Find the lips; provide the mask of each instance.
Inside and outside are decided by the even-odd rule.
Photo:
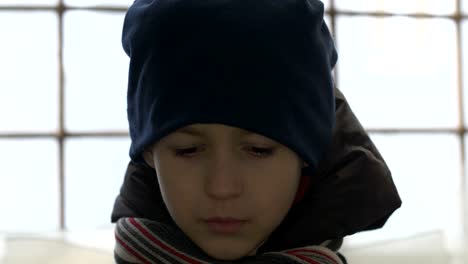
[[[210,222],[227,223],[232,223],[245,221],[244,219],[240,219],[231,217],[212,217],[205,220],[206,222]]]
[[[229,217],[213,217],[205,220],[205,222],[207,226],[210,230],[211,231],[218,234],[233,234],[239,232],[244,225],[247,221],[247,220]]]

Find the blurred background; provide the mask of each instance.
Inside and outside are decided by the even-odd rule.
[[[109,260],[113,237],[110,215],[114,200],[119,191],[128,162],[129,139],[126,112],[126,95],[128,59],[121,47],[121,33],[125,11],[133,1],[127,0],[0,0],[0,263],[23,263],[19,258],[26,253],[20,247],[40,242],[32,239],[47,238],[49,242],[66,241],[68,246],[102,250],[105,258]],[[467,206],[468,200],[466,167],[468,108],[468,64],[468,0],[323,0],[326,8],[326,20],[335,38],[340,58],[335,71],[336,82],[389,165],[403,201],[403,207],[394,214],[383,229],[359,234],[347,238],[343,251],[349,252],[351,263],[438,263],[464,263],[468,222]],[[45,263],[62,263],[56,259],[44,258]]]

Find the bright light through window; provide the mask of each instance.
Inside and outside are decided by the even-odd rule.
[[[120,6],[127,7],[131,5],[134,1],[132,0],[64,0],[65,4],[72,6],[77,6],[81,7],[90,6]]]
[[[342,16],[337,18],[337,33],[340,56],[338,68],[339,72],[339,84],[362,123],[367,127],[376,128],[384,128],[399,127],[406,128],[441,127],[454,128],[458,126],[457,67],[457,53],[455,23],[448,19],[423,19],[399,17],[383,18]]]
[[[368,12],[383,11],[391,13],[419,13],[442,14],[454,14],[456,9],[456,0],[382,0],[335,0],[336,8],[340,10]]]
[[[94,131],[111,130],[126,131],[128,127],[126,111],[126,100],[128,65],[129,60],[121,45],[121,29],[124,17],[122,13],[103,13],[80,11],[71,11],[66,13],[64,21],[64,68],[66,80],[65,87],[65,127],[72,131]]]
[[[1,1],[0,2],[0,7],[3,6],[37,6],[53,6],[57,4],[58,4],[58,0],[3,0]]]
[[[58,150],[56,141],[52,139],[34,139],[30,140],[10,139],[0,139],[0,159],[2,170],[0,177],[0,210],[2,217],[0,217],[0,233],[9,232],[27,232],[50,231],[59,229],[59,210],[58,199],[59,195],[58,178]]]
[[[384,228],[374,232],[366,232],[347,237],[347,244],[354,247],[368,245],[381,241],[403,239],[429,233],[439,233],[443,234],[442,245],[447,248],[459,248],[463,239],[461,235],[463,231],[460,208],[461,184],[461,157],[458,138],[454,135],[436,135],[415,134],[411,135],[372,135],[371,137],[391,170],[393,178],[403,201],[403,205],[388,221]]]
[[[58,50],[57,15],[52,12],[12,12],[0,11],[0,33],[2,37],[0,53],[0,132],[22,132],[31,130],[45,132],[55,131],[58,127],[58,80],[57,76],[58,70],[58,61],[57,56]]]

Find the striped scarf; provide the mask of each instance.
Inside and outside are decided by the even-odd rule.
[[[318,246],[310,246],[298,248],[277,252],[269,252],[254,256],[247,256],[235,261],[221,261],[214,259],[209,256],[195,244],[177,227],[170,226],[166,224],[141,218],[122,218],[117,221],[115,232],[116,245],[114,251],[114,257],[117,264],[131,264],[135,263],[150,264],[154,263],[175,264],[224,264],[228,263],[249,264],[265,264],[270,263],[275,264],[344,264],[337,253],[322,245]]]

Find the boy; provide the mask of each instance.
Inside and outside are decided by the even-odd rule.
[[[118,263],[342,263],[344,259],[335,252],[340,246],[343,237],[359,231],[381,227],[390,215],[401,203],[386,166],[366,135],[365,142],[373,155],[361,168],[380,176],[377,184],[369,176],[366,182],[376,190],[353,201],[362,202],[359,217],[353,217],[343,210],[343,200],[355,198],[352,193],[357,187],[363,188],[360,176],[353,170],[354,181],[342,185],[344,175],[334,174],[331,170],[340,168],[332,156],[352,152],[336,135],[348,127],[361,128],[334,120],[339,108],[334,102],[342,96],[338,91],[335,97],[331,72],[336,63],[337,54],[327,27],[323,21],[323,3],[312,0],[158,0],[136,0],[127,12],[123,32],[123,46],[130,59],[128,114],[132,144],[130,151],[131,165],[145,172],[146,176],[133,175],[131,181],[154,180],[139,185],[133,192],[160,191],[156,198],[140,199],[127,198],[125,182],[114,209],[113,221],[117,221],[115,258]],[[304,223],[311,225],[302,230],[309,236],[302,236],[299,231],[287,232],[294,223],[305,227]],[[133,174],[129,168],[126,178]],[[366,201],[371,198],[380,197],[375,201]]]

